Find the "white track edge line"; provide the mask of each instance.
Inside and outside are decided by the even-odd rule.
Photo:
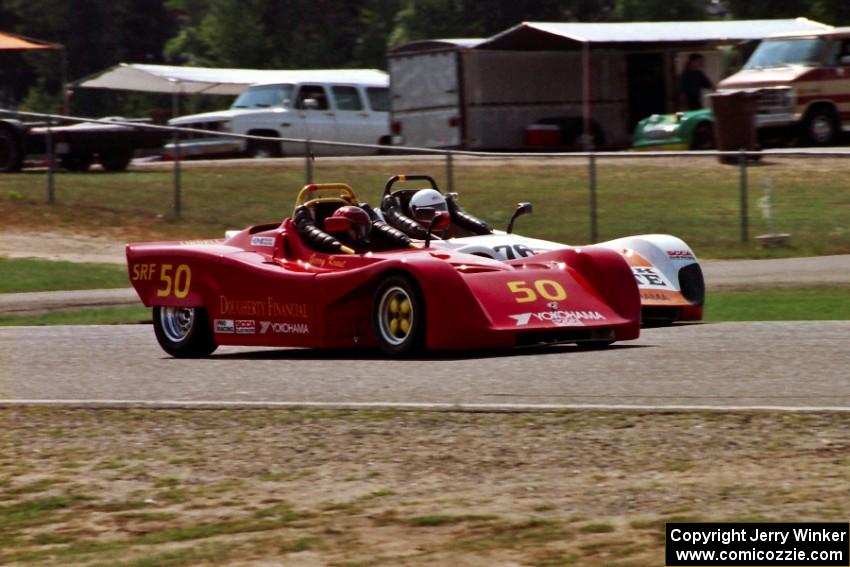
[[[340,410],[382,410],[510,413],[572,411],[672,412],[789,412],[793,413],[830,412],[850,413],[850,406],[787,406],[753,405],[745,406],[689,405],[575,404],[483,404],[465,403],[451,404],[447,403],[339,402],[292,402],[185,400],[100,400],[78,399],[36,399],[6,400],[0,399],[0,408],[25,406],[106,409],[313,409]]]

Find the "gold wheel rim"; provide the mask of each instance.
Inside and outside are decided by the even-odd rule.
[[[407,291],[400,287],[394,286],[387,289],[382,296],[379,306],[379,331],[386,342],[394,346],[402,344],[410,335],[413,328],[415,316],[411,299]]]

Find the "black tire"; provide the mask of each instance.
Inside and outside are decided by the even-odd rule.
[[[71,153],[61,156],[60,161],[61,164],[66,170],[74,172],[84,172],[88,171],[93,161],[93,156],[89,153]]]
[[[177,358],[199,358],[207,356],[216,350],[217,346],[215,342],[207,313],[204,308],[174,308],[155,306],[153,310],[153,321],[156,338],[161,347],[169,354]]]
[[[580,350],[598,350],[606,348],[616,341],[610,340],[593,340],[591,341],[585,341],[577,343],[576,344]]]
[[[840,130],[839,122],[835,113],[832,109],[824,107],[811,109],[803,121],[801,137],[805,144],[813,146],[826,146],[834,144],[838,141]]]
[[[379,347],[385,354],[395,357],[401,357],[415,353],[424,347],[425,325],[425,305],[419,288],[411,278],[403,275],[393,275],[384,279],[378,287],[374,295],[372,311],[373,332]]]
[[[281,157],[283,156],[279,142],[265,142],[253,140],[249,142],[248,151],[249,156],[253,158],[274,158]]]
[[[690,146],[690,150],[709,150],[715,148],[715,139],[712,124],[709,122],[701,122],[695,127]]]
[[[99,155],[99,162],[105,171],[114,172],[118,172],[126,170],[132,158],[132,151],[127,149],[118,149],[101,153]]]
[[[0,172],[17,172],[22,168],[23,162],[23,157],[20,146],[20,141],[17,135],[9,127],[4,127],[0,129]]]

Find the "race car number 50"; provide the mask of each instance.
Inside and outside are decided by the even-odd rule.
[[[536,301],[538,299],[538,295],[550,301],[561,301],[567,298],[567,294],[563,287],[557,282],[552,280],[545,279],[541,280],[537,280],[533,282],[533,289],[529,286],[528,282],[523,280],[511,281],[507,282],[507,287],[516,297],[514,298],[517,303],[524,303]]]
[[[184,264],[178,265],[172,276],[173,265],[169,264],[162,264],[160,272],[160,279],[165,285],[157,290],[157,295],[161,297],[165,297],[172,294],[178,298],[185,298],[188,294],[190,288],[191,276],[191,271],[188,265]]]

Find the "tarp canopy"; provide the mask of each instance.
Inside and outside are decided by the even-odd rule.
[[[473,48],[486,40],[483,38],[450,38],[446,39],[420,40],[408,43],[387,51],[390,54],[420,51],[427,51],[445,49],[456,49]]]
[[[380,86],[389,86],[389,76],[382,71],[371,69],[307,70],[266,70],[213,68],[121,63],[104,71],[75,82],[74,87],[166,93],[237,95],[251,85],[261,83],[286,83],[308,81],[329,82],[347,82]]]
[[[30,39],[0,31],[0,50],[29,50],[52,49],[62,49],[62,45],[48,43]]]
[[[577,43],[604,44],[712,44],[734,43],[761,39],[771,35],[794,32],[831,30],[831,26],[804,18],[791,19],[665,22],[601,23],[576,23],[524,22],[492,37],[477,46],[480,49],[539,50],[575,48]]]

